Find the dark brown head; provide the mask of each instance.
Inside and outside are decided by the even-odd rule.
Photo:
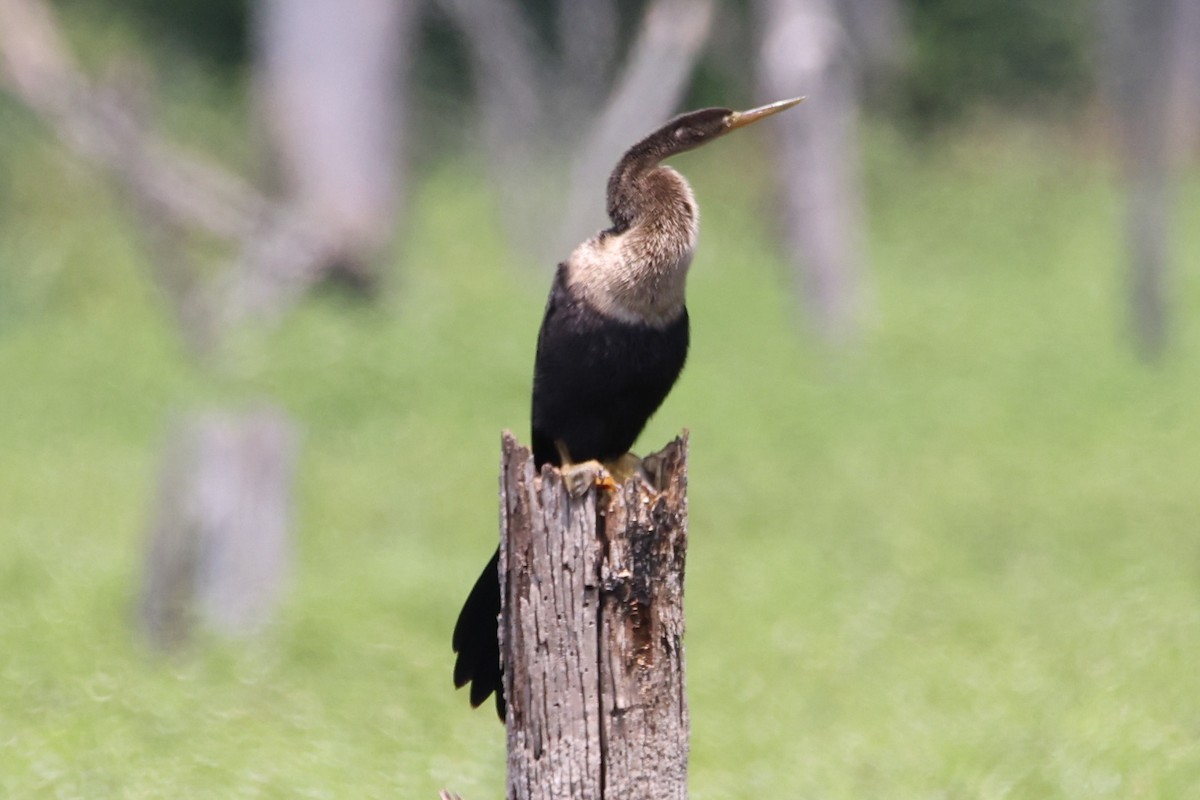
[[[740,128],[797,105],[805,98],[799,97],[774,103],[746,111],[735,111],[724,108],[709,108],[691,112],[678,116],[634,146],[633,150],[640,150],[644,156],[656,157],[656,161],[696,148],[733,130]]]
[[[608,185],[608,211],[616,230],[622,229],[630,223],[641,206],[648,205],[640,195],[638,184],[642,176],[654,168],[666,158],[693,149],[735,130],[797,105],[805,98],[799,97],[770,104],[746,111],[735,111],[724,108],[708,108],[687,113],[675,118],[640,141],[628,150],[611,175]]]

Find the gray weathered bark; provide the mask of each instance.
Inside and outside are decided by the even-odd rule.
[[[656,464],[658,490],[636,477],[610,492],[595,488],[579,499],[569,495],[557,470],[549,466],[537,475],[530,452],[508,434],[504,435],[501,488],[501,640],[508,705],[508,797],[512,800],[627,800],[631,798],[686,798],[689,724],[684,686],[682,603],[687,521],[686,439],[678,439],[646,462]]]

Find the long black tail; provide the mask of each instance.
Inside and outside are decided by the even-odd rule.
[[[454,671],[454,683],[459,688],[471,682],[470,701],[473,707],[480,706],[494,691],[497,711],[501,720],[505,720],[506,710],[498,640],[498,616],[500,612],[499,555],[498,549],[477,580],[462,608],[453,633],[452,644],[457,656]]]

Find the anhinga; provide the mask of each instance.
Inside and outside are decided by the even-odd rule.
[[[563,468],[569,483],[586,485],[595,475],[598,461],[619,481],[638,471],[639,461],[629,451],[646,423],[665,398],[684,366],[690,340],[684,287],[698,232],[698,209],[689,184],[679,173],[659,162],[793,106],[804,98],[795,98],[740,112],[718,107],[680,115],[630,148],[615,168],[607,184],[607,211],[613,225],[581,243],[557,269],[537,341],[532,398],[532,443],[536,467],[549,463]],[[471,682],[470,701],[476,707],[494,692],[501,720],[506,715],[497,635],[500,598],[497,552],[477,580],[458,618],[453,637],[456,687]]]

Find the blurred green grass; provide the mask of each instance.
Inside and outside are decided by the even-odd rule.
[[[688,370],[640,443],[651,450],[685,426],[693,431],[687,656],[693,726],[692,797],[985,798],[1186,797],[1200,782],[1200,556],[1196,528],[1200,443],[1196,255],[1200,250],[1200,186],[1193,174],[1180,191],[1172,353],[1155,369],[1137,363],[1122,331],[1118,199],[1105,165],[1051,130],[969,132],[916,149],[880,128],[869,137],[871,311],[858,345],[838,356],[808,345],[767,225],[774,210],[752,147],[731,143],[678,160],[696,188],[705,219],[690,289],[694,339]],[[149,280],[130,225],[98,179],[24,128],[8,146],[0,234],[0,510],[0,795],[7,797],[432,797],[445,785],[472,799],[497,795],[503,783],[503,734],[490,711],[472,712],[450,686],[449,632],[461,601],[494,543],[499,430],[525,431],[533,343],[550,273],[508,255],[487,194],[468,165],[443,165],[417,187],[392,288],[379,307],[359,308],[329,294],[312,298],[268,335],[240,340],[218,381],[189,368]],[[132,608],[158,447],[172,414],[207,403],[250,403],[264,395],[284,404],[304,426],[294,576],[278,625],[258,643],[204,642],[166,661],[147,652],[132,635]]]

